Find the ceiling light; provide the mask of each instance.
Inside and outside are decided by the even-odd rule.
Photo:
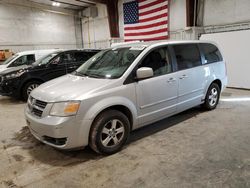
[[[56,6],[59,7],[60,5],[60,3],[58,2],[53,1],[52,4],[52,6]]]

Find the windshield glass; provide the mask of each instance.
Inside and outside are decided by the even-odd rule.
[[[54,57],[60,53],[61,52],[56,52],[52,53],[48,55],[46,55],[40,58],[34,63],[32,64],[35,65],[43,65],[49,63],[50,60]]]
[[[127,48],[117,48],[101,51],[91,58],[80,67],[77,69],[76,74],[79,75],[92,77],[99,78],[119,78],[127,69],[133,62],[136,58],[142,51],[144,48],[125,47]]]
[[[18,55],[17,53],[16,55],[14,55],[10,57],[1,64],[4,65],[5,65],[9,63],[14,59],[19,56]]]

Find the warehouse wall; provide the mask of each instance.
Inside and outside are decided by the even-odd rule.
[[[250,1],[248,0],[205,0],[204,9],[204,16],[203,20],[204,26],[213,25],[221,25],[241,22],[250,21]]]
[[[104,48],[109,46],[110,44],[110,35],[108,19],[108,15],[106,5],[102,4],[97,4],[98,14],[98,16],[94,18],[88,16],[88,17],[82,19],[82,23],[83,37],[84,45],[83,43],[84,48]],[[88,14],[89,9],[87,9],[82,13],[84,14]]]
[[[0,3],[0,49],[11,49],[15,52],[20,51],[34,49],[63,48],[76,48],[76,38],[74,18],[73,16],[63,15],[49,12],[34,8],[22,6],[18,6],[10,4]]]
[[[186,0],[170,0],[170,5],[169,9],[170,13],[169,15],[170,21],[169,20],[170,37],[171,39],[171,33],[176,32],[180,30],[183,30],[186,26]],[[122,39],[124,35],[123,26],[124,28],[123,19],[123,6],[124,0],[119,0],[119,23],[120,35]]]
[[[249,63],[248,53],[249,45],[250,23],[250,1],[248,0],[205,0],[204,5],[204,9],[203,24],[205,33],[201,37],[202,40],[211,40],[216,42],[220,46],[223,53],[227,62],[228,84],[229,87],[245,88],[250,89],[249,78],[248,73],[249,67]],[[236,48],[242,50],[235,50]]]
[[[126,0],[120,0],[118,1],[119,13],[119,22],[120,38],[115,39],[111,39],[110,36],[109,29],[107,12],[106,7],[105,5],[99,4],[97,5],[98,9],[98,14],[99,14],[97,18],[87,18],[83,19],[83,35],[84,47],[91,48],[95,47],[100,48],[102,48],[109,47],[112,42],[119,42],[123,41],[124,32],[123,29],[123,4]],[[171,0],[170,3],[170,38],[177,39],[183,38],[183,32],[186,26],[186,0]]]

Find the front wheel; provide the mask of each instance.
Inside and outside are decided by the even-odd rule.
[[[41,84],[41,82],[37,81],[31,81],[27,83],[23,88],[22,92],[22,96],[23,100],[27,101],[28,98],[31,92]]]
[[[213,83],[212,83],[208,89],[203,107],[208,110],[212,110],[215,109],[219,101],[220,93],[220,89],[218,85],[219,84]]]
[[[115,110],[107,110],[99,115],[94,122],[91,128],[90,135],[89,144],[90,146],[95,152],[103,154],[112,154],[118,152],[125,144],[128,139],[130,132],[130,123],[128,119],[122,112]]]

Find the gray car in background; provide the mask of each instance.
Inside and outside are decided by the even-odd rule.
[[[126,142],[131,131],[201,104],[205,108],[209,110],[216,108],[221,92],[225,87],[227,83],[227,78],[225,64],[224,60],[218,48],[214,43],[202,41],[169,41],[171,42],[151,43],[139,43],[119,45],[107,50],[101,51],[90,59],[73,73],[53,80],[41,85],[31,93],[25,112],[27,123],[32,134],[39,140],[51,146],[61,149],[68,149],[82,147],[89,145],[94,151],[104,154],[111,154],[119,151]]]

